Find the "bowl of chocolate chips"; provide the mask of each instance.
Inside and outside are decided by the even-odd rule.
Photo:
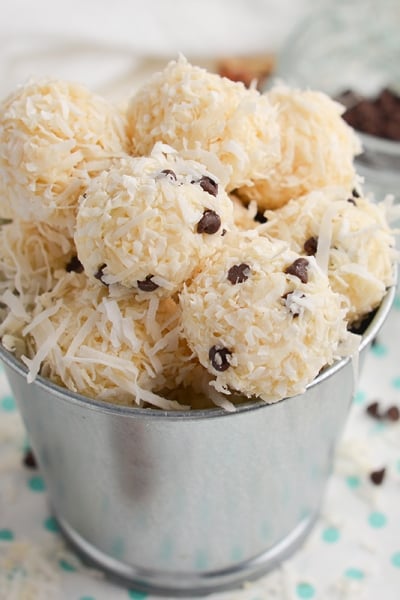
[[[357,130],[361,140],[363,151],[356,159],[359,172],[369,184],[372,192],[379,200],[387,193],[394,194],[399,201],[400,195],[400,89],[385,87],[374,94],[366,96],[348,89],[336,98],[346,107],[343,116],[344,120]]]

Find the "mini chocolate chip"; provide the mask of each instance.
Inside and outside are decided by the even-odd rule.
[[[77,255],[73,255],[70,260],[65,267],[67,272],[72,272],[81,273],[85,270],[82,264],[78,258]]]
[[[82,194],[82,196],[85,200],[87,197],[87,193],[86,192]]]
[[[370,473],[370,479],[374,485],[381,485],[384,479],[386,472],[386,468],[382,468],[382,469],[377,470]]]
[[[393,422],[399,421],[400,417],[400,411],[398,407],[394,405],[388,408],[384,415],[384,417]]]
[[[141,280],[137,280],[137,284],[139,289],[146,292],[151,292],[156,290],[159,286],[159,285],[155,283],[152,279],[153,275],[152,276],[151,274],[146,276],[145,280],[139,281]]]
[[[170,169],[165,169],[161,171],[161,174],[165,175],[169,179],[175,181],[177,180],[177,177],[174,171]]]
[[[259,212],[257,212],[254,218],[255,221],[260,223],[263,224],[267,222],[268,221],[267,217],[265,217],[263,213]]]
[[[281,296],[281,297],[286,307],[293,316],[293,318],[297,318],[300,314],[300,307],[294,302],[293,302],[291,297],[293,294],[293,292],[288,292]],[[302,294],[297,298],[304,298],[306,294]]]
[[[224,228],[221,233],[221,236],[225,236],[227,232],[226,228],[225,230]]]
[[[308,270],[309,261],[304,258],[297,259],[290,265],[286,268],[285,273],[293,275],[297,277],[304,283],[308,283],[308,275],[307,268]]]
[[[356,198],[359,198],[360,196],[360,195],[356,188],[355,187],[352,191],[352,195]]]
[[[312,236],[305,241],[303,246],[304,250],[308,256],[312,256],[316,254],[318,245],[318,238],[314,236]]]
[[[379,410],[379,401],[375,401],[371,403],[366,407],[366,412],[372,417],[378,420],[381,418]]]
[[[198,182],[201,188],[206,192],[215,197],[218,195],[218,185],[214,180],[207,176],[202,176],[200,180]]]
[[[250,266],[244,263],[239,264],[241,265],[234,265],[230,268],[228,272],[227,279],[233,284],[242,283],[248,279],[250,272]]]
[[[202,217],[197,225],[197,232],[200,233],[215,234],[221,226],[221,220],[218,214],[212,210],[205,210]]]
[[[35,469],[38,467],[37,463],[36,458],[31,448],[28,448],[25,453],[23,459],[23,463],[26,467],[31,469]]]
[[[348,202],[354,205],[355,206],[357,206],[356,201],[355,202],[354,198],[349,197],[348,199],[347,197],[347,202]]]
[[[105,269],[107,265],[104,263],[98,267],[98,271],[94,274],[94,277],[99,280],[105,285],[108,286],[108,285],[103,279],[104,273],[104,269]]]
[[[232,355],[231,351],[224,347],[215,345],[210,348],[209,353],[209,358],[215,370],[222,372],[228,369],[230,365],[228,357]]]

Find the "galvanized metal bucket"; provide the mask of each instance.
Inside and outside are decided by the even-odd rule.
[[[45,479],[52,508],[62,530],[78,551],[93,563],[139,590],[171,595],[204,594],[235,586],[268,571],[293,552],[304,540],[318,515],[326,483],[332,468],[334,448],[345,422],[354,392],[355,380],[352,359],[343,359],[319,375],[301,395],[270,405],[260,402],[246,402],[232,414],[219,409],[173,412],[117,406],[79,396],[40,377],[31,384],[26,383],[26,368],[2,347],[0,352],[11,386]],[[362,338],[361,359],[389,313],[395,294],[395,286],[388,292]]]

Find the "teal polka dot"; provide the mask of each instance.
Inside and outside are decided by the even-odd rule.
[[[195,568],[198,570],[203,570],[207,568],[208,564],[208,559],[207,555],[204,551],[200,550],[197,553],[195,561]]]
[[[145,600],[148,596],[148,594],[144,592],[141,592],[133,590],[129,590],[128,592],[129,596],[130,599],[135,600]]]
[[[53,517],[50,517],[46,518],[43,524],[46,530],[47,529],[49,531],[54,533],[59,531],[59,527],[57,522],[55,518]]]
[[[394,388],[396,389],[400,389],[400,376],[398,376],[394,378],[391,383]]]
[[[393,305],[396,310],[400,310],[400,296],[395,296],[394,303]]]
[[[371,352],[377,357],[383,357],[387,355],[388,351],[387,347],[384,345],[379,343],[375,343],[371,348]]]
[[[387,520],[386,516],[382,513],[378,511],[375,511],[369,514],[368,520],[369,524],[374,528],[381,528],[385,526],[387,521]]]
[[[80,600],[94,600],[96,599],[92,596],[83,596],[78,599]]]
[[[340,537],[340,531],[335,527],[327,527],[322,533],[322,540],[328,543],[334,543],[338,541]]]
[[[315,588],[309,583],[306,582],[302,582],[297,585],[296,589],[296,593],[298,597],[298,598],[305,599],[310,599],[314,597],[315,593]]]
[[[39,476],[32,476],[28,481],[28,485],[31,490],[37,492],[41,492],[45,490],[45,484],[43,478]]]
[[[358,390],[355,394],[353,399],[354,403],[358,404],[362,404],[366,399],[367,396],[365,391],[361,390]]]
[[[0,541],[12,541],[14,538],[14,533],[9,529],[0,529]]]
[[[377,434],[381,433],[387,429],[387,424],[383,421],[379,422],[376,422],[371,429],[371,432]]]
[[[365,574],[361,569],[357,568],[349,567],[345,572],[345,576],[349,579],[359,581],[363,580],[365,576]]]
[[[234,561],[239,561],[243,559],[243,550],[238,546],[236,546],[232,548],[231,553],[231,559]]]
[[[391,556],[391,562],[393,566],[400,569],[400,551],[395,553]]]
[[[76,571],[76,567],[66,560],[64,559],[60,559],[58,565],[59,563],[60,568],[68,572],[72,572]]]
[[[361,481],[359,477],[355,475],[351,475],[346,477],[346,482],[349,488],[352,489],[356,489],[361,485]]]
[[[397,470],[400,474],[400,458],[397,462]]]
[[[0,405],[3,411],[8,412],[12,412],[16,410],[16,406],[15,401],[13,397],[9,395],[6,395],[8,396],[4,396],[1,400],[1,404]]]

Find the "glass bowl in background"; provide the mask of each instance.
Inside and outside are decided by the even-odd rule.
[[[269,81],[270,86],[275,80],[283,80],[290,85],[320,90],[337,99],[349,91],[369,99],[376,97],[382,90],[389,89],[400,95],[400,3],[396,0],[384,0],[378,5],[370,0],[362,2],[356,0],[342,1],[326,4],[303,20],[288,37],[278,58],[274,79]],[[364,151],[356,159],[356,170],[364,179],[364,191],[372,193],[375,200],[380,201],[389,193],[400,203],[400,141],[391,140],[358,131]]]

